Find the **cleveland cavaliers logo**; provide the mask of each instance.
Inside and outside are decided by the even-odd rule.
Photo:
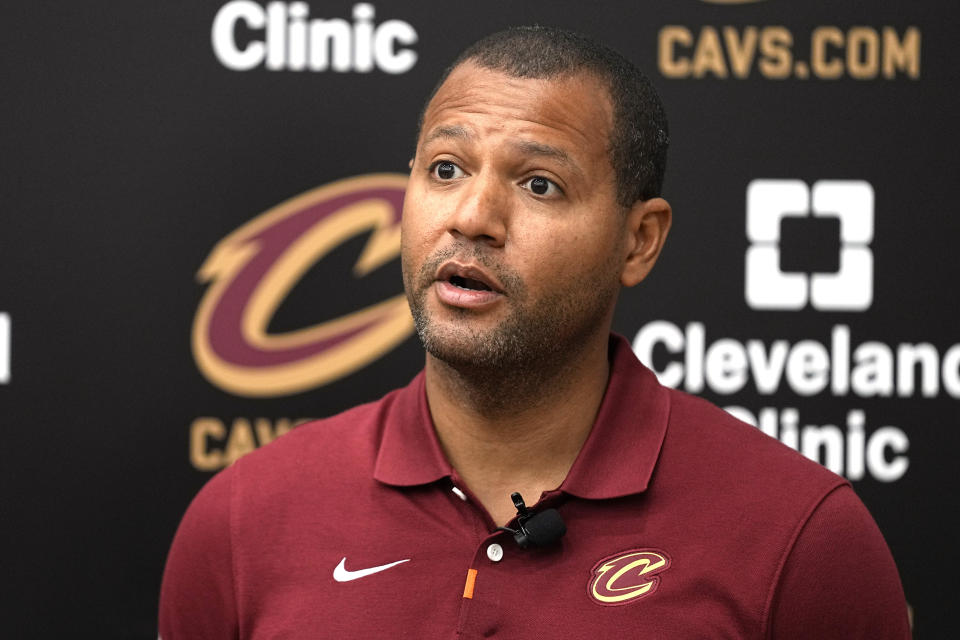
[[[640,549],[622,552],[604,559],[597,563],[591,571],[591,579],[588,585],[588,593],[593,600],[599,604],[607,606],[625,605],[650,595],[659,587],[660,579],[658,575],[670,567],[670,561],[667,555],[661,551],[650,549]]]
[[[277,309],[302,276],[335,247],[362,233],[371,235],[353,267],[354,277],[360,278],[400,255],[400,220],[407,177],[399,174],[371,174],[337,181],[302,194],[274,207],[235,230],[216,245],[198,272],[198,281],[210,285],[201,301],[192,328],[192,350],[199,369],[211,383],[239,395],[265,397],[295,393],[331,382],[373,361],[411,335],[414,326],[403,293],[344,316],[286,333],[268,333],[267,328]],[[322,315],[322,302],[318,304],[318,315]]]

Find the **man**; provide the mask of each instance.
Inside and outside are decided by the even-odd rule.
[[[426,357],[425,370],[408,386],[372,404],[308,425],[237,462],[210,482],[189,508],[170,553],[161,597],[160,630],[164,638],[621,637],[682,638],[907,638],[906,606],[894,563],[873,521],[846,481],[701,400],[661,387],[610,328],[619,288],[640,283],[652,269],[671,225],[671,208],[659,195],[667,146],[666,122],[658,97],[641,73],[611,50],[571,33],[537,27],[508,30],[481,40],[457,59],[425,106],[403,212],[402,257],[404,284]],[[530,511],[510,497],[517,492],[530,503]]]

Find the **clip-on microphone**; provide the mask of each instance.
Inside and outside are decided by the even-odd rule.
[[[515,541],[521,548],[525,549],[531,546],[543,547],[558,541],[566,532],[566,526],[556,509],[551,508],[535,513],[528,510],[520,493],[515,492],[510,495],[517,510],[517,530],[506,527],[499,527],[499,530],[503,530],[514,534]]]

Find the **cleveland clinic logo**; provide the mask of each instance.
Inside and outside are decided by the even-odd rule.
[[[874,191],[868,182],[856,180],[820,180],[809,187],[804,181],[759,179],[751,182],[747,188],[746,233],[751,244],[746,253],[745,296],[749,307],[762,310],[799,310],[810,304],[814,309],[822,311],[863,311],[871,306],[873,295],[873,254],[868,245],[872,242],[874,225]],[[836,258],[834,263],[808,273],[802,272],[803,266],[787,259],[783,246],[788,235],[801,232],[805,225],[809,233],[812,224],[814,232],[808,243],[838,245],[837,251],[830,251]]]
[[[357,235],[370,234],[352,269],[357,280],[400,256],[400,221],[407,176],[399,174],[371,174],[332,182],[283,202],[236,229],[215,246],[197,273],[198,280],[209,285],[195,315],[192,334],[193,355],[200,371],[213,384],[235,394],[254,397],[273,397],[304,391],[334,381],[374,361],[412,334],[413,322],[403,293],[347,314],[292,331],[275,334],[267,329],[286,297],[305,274],[333,250]],[[323,297],[318,297],[318,315],[322,315]]]
[[[411,47],[419,40],[414,27],[405,21],[393,19],[377,24],[375,7],[367,2],[353,5],[351,19],[311,17],[307,2],[270,2],[263,6],[251,0],[232,0],[221,7],[214,18],[211,31],[212,48],[218,60],[227,68],[237,71],[247,71],[261,66],[270,71],[323,71],[368,73],[376,69],[389,74],[404,74],[415,65],[418,55]]]

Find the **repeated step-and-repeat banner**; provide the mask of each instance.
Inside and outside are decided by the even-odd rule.
[[[747,0],[549,1],[460,3],[216,0],[185,2],[99,2],[10,4],[4,9],[0,241],[0,467],[3,492],[2,624],[4,637],[153,638],[162,565],[178,521],[193,495],[217,470],[311,418],[328,416],[406,383],[423,365],[399,278],[399,219],[419,107],[445,65],[471,41],[506,25],[538,23],[573,28],[599,37],[645,69],[667,103],[672,139],[665,191],[676,219],[662,259],[643,286],[624,292],[614,324],[663,382],[709,399],[852,481],[893,549],[915,617],[915,637],[949,637],[958,596],[957,458],[960,397],[956,175],[960,133],[954,2]]]

